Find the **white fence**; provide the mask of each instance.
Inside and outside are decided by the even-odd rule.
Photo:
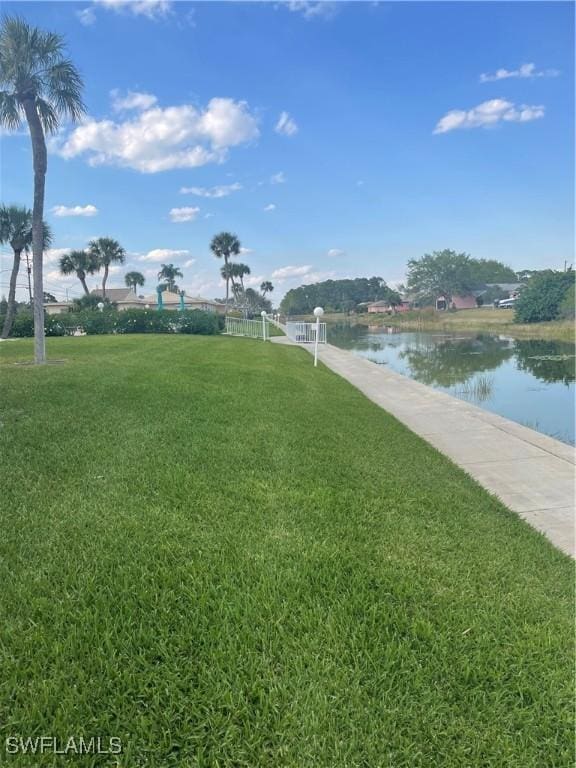
[[[286,335],[293,341],[301,343],[315,343],[316,339],[317,327],[319,327],[318,343],[326,344],[326,323],[321,323],[317,326],[316,322],[286,322]]]
[[[242,336],[257,339],[261,339],[265,340],[269,339],[268,319],[261,320],[230,317],[225,317],[225,325],[224,334],[236,336]]]

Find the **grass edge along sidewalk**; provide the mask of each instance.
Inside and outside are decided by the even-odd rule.
[[[322,365],[314,371],[304,350],[247,340],[216,337],[134,336],[48,339],[48,355],[68,362],[41,369],[10,364],[30,356],[31,342],[17,340],[0,346],[2,530],[0,569],[2,584],[0,713],[3,735],[99,736],[121,738],[126,766],[277,766],[342,768],[350,766],[478,766],[532,768],[573,764],[573,568],[569,560],[427,444]],[[6,764],[29,766],[31,757],[1,756]],[[54,765],[52,756],[35,757],[37,765]]]

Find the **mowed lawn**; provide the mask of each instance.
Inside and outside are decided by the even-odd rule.
[[[314,370],[310,355],[297,348],[227,337],[125,336],[48,339],[48,355],[67,362],[39,369],[12,364],[32,356],[30,340],[0,344],[1,535],[0,540],[0,685],[1,763],[8,765],[114,765],[112,756],[73,758],[7,756],[3,746],[5,736],[121,737],[121,766],[256,768],[568,767],[573,765],[573,570],[571,561],[479,487],[450,462],[324,367]]]

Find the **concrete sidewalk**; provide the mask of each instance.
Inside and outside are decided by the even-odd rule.
[[[574,495],[575,485],[575,453],[573,447],[429,387],[349,352],[327,344],[320,347],[319,360],[443,453],[535,528],[545,534],[557,547],[575,557]],[[294,344],[286,337],[272,337],[273,343]],[[313,344],[300,344],[304,348],[313,353]]]

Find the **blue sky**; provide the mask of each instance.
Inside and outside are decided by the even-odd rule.
[[[485,258],[498,258],[517,268],[558,267],[573,260],[574,104],[574,6],[567,2],[239,3],[102,0],[95,2],[2,3],[4,12],[21,14],[36,25],[65,34],[70,54],[83,74],[88,115],[82,126],[66,126],[51,142],[45,212],[56,236],[46,267],[46,287],[60,297],[80,295],[78,281],[57,275],[56,258],[64,249],[84,247],[92,236],[117,237],[129,254],[128,265],[112,275],[111,285],[120,285],[127,268],[146,273],[145,293],[153,291],[160,262],[178,263],[186,276],[181,284],[193,293],[220,297],[219,264],[209,253],[210,238],[222,229],[236,232],[247,250],[241,258],[251,266],[254,285],[272,279],[276,301],[291,287],[329,277],[380,276],[393,283],[404,278],[407,259],[447,247]],[[30,204],[32,191],[31,153],[26,133],[2,138],[2,201]],[[7,272],[3,271],[1,291],[6,292]]]

